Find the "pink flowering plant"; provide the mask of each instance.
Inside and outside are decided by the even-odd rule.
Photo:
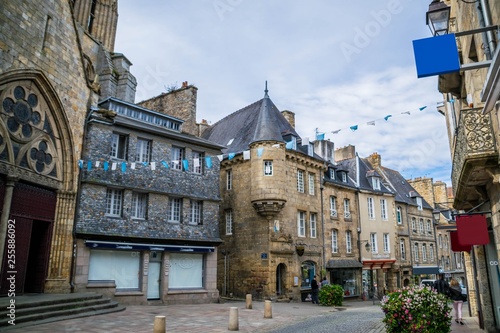
[[[437,293],[435,290],[427,286],[409,286],[390,293],[384,296],[381,301],[381,306],[385,316],[384,321],[387,333],[413,333],[422,332],[447,333],[451,331],[451,307],[448,303],[448,299],[445,295]]]

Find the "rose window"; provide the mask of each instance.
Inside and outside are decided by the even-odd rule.
[[[26,98],[26,92],[21,86],[17,86],[14,90],[13,95],[15,99],[8,97],[3,100],[3,110],[8,114],[7,127],[10,132],[14,134],[20,132],[21,137],[30,138],[33,133],[32,125],[39,125],[41,121],[41,116],[39,112],[33,110],[38,104],[38,97],[34,94],[29,94]]]

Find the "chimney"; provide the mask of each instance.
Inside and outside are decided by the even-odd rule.
[[[338,161],[355,158],[356,154],[355,150],[355,146],[351,145],[348,145],[348,146],[337,149],[334,154],[335,159],[336,163]]]
[[[281,113],[294,129],[295,129],[295,113],[291,111],[287,110],[283,110]]]
[[[315,141],[314,142],[314,152],[321,156],[324,160],[334,163],[334,143],[329,140],[317,140]]]
[[[381,167],[381,156],[376,152],[375,152],[368,157],[369,161],[375,169],[376,169]]]

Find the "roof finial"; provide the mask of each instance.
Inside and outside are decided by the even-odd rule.
[[[265,96],[263,97],[270,97],[268,95],[267,80],[265,82]]]

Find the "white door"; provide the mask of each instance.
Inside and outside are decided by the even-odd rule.
[[[160,299],[160,273],[161,263],[159,262],[149,262],[148,277],[147,299]]]

